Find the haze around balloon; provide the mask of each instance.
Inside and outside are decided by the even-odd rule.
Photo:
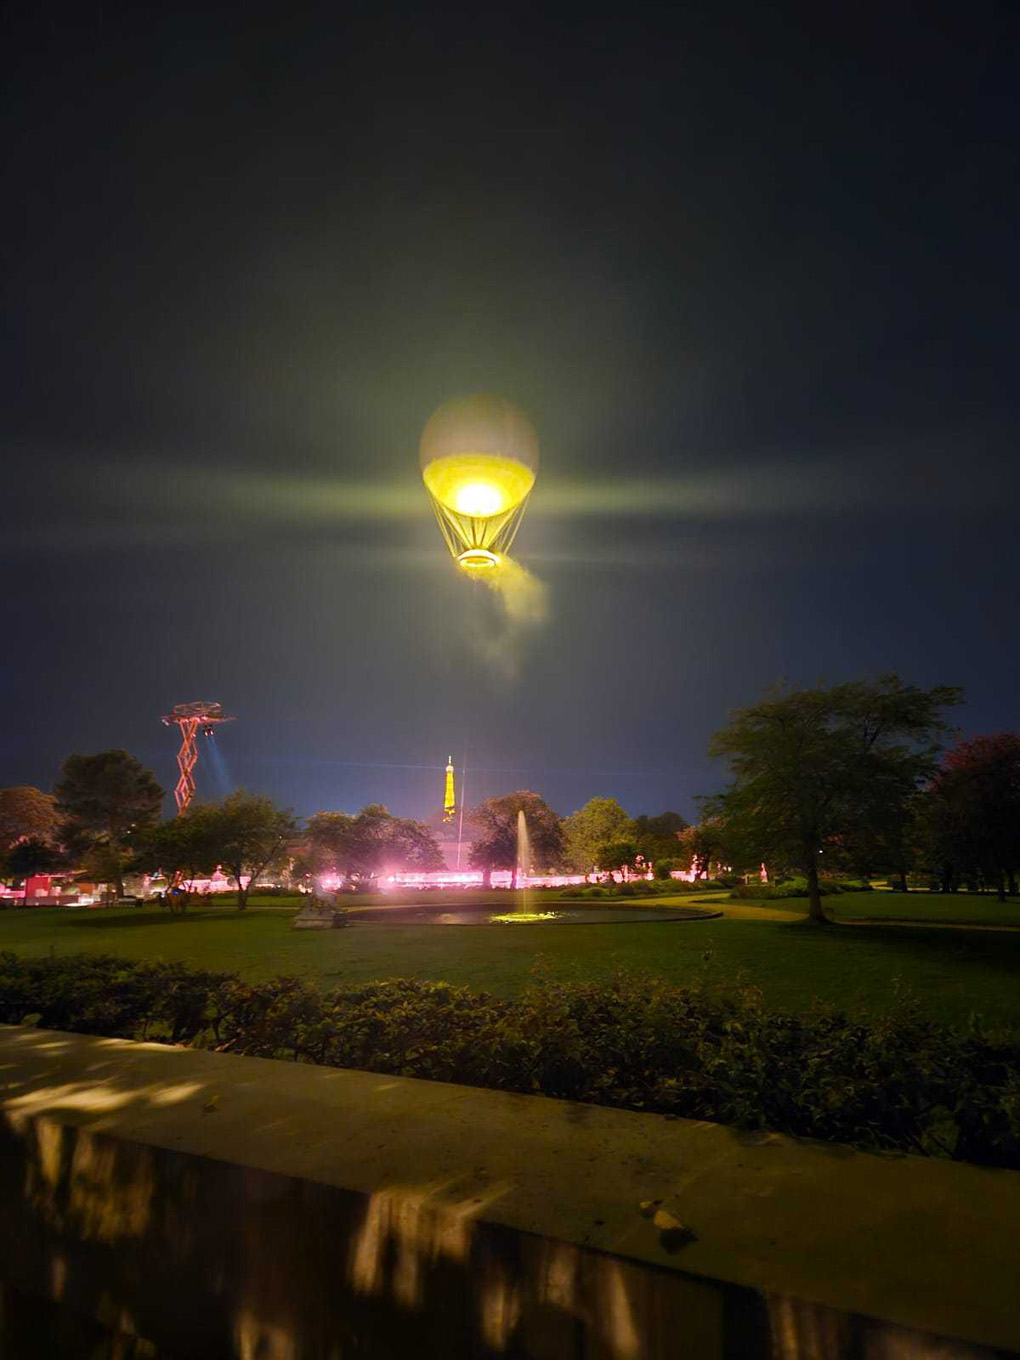
[[[440,529],[459,570],[496,592],[503,614],[495,634],[476,638],[480,651],[507,676],[514,674],[521,631],[545,623],[549,613],[547,588],[509,555],[537,476],[539,452],[536,431],[524,413],[505,397],[491,394],[474,394],[449,400],[433,413],[423,431],[420,446],[421,473]]]

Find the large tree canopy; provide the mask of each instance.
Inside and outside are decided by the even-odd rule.
[[[173,912],[183,912],[187,905],[190,885],[196,878],[213,872],[219,864],[223,843],[220,809],[216,804],[192,803],[184,813],[147,829],[140,837],[134,867],[149,873],[161,872],[166,875],[168,890],[167,902]]]
[[[657,815],[639,815],[634,822],[634,836],[639,852],[645,860],[653,863],[663,859],[677,858],[679,854],[679,836],[688,826],[686,819],[675,811],[667,810]]]
[[[24,838],[35,838],[41,840],[50,840],[56,835],[57,815],[53,796],[31,786],[14,786],[0,789],[0,851]]]
[[[382,872],[432,871],[444,867],[443,855],[431,831],[420,822],[396,817],[383,805],[368,805],[355,815],[342,812],[319,812],[309,819],[307,826],[307,849],[303,861],[312,874],[334,873],[358,882],[372,881]]]
[[[599,867],[609,872],[632,869],[640,853],[637,843],[631,839],[623,839],[605,843],[600,850]]]
[[[728,761],[734,779],[728,791],[706,803],[706,812],[719,818],[746,853],[767,862],[777,859],[800,866],[809,884],[809,916],[818,921],[825,921],[819,889],[819,856],[828,846],[845,844],[846,840],[904,815],[904,802],[934,771],[940,736],[947,730],[942,712],[962,699],[958,688],[941,686],[926,690],[905,684],[894,674],[871,683],[857,682],[802,691],[781,691],[734,715],[729,725],[713,737],[709,752]]]
[[[27,837],[19,841],[4,852],[0,852],[0,865],[3,875],[14,881],[23,881],[35,875],[51,873],[62,865],[63,859],[59,849],[46,840],[38,837]]]
[[[260,875],[270,869],[282,867],[289,858],[300,827],[291,811],[278,808],[269,797],[249,794],[242,790],[238,790],[219,803],[206,805],[209,854],[227,869],[237,885],[238,910],[246,910],[248,893]]]
[[[331,874],[342,876],[346,874],[351,856],[351,845],[355,818],[351,813],[335,811],[320,811],[309,818],[306,825],[303,847],[296,866],[300,873],[316,876]]]
[[[635,840],[635,824],[615,798],[595,797],[563,821],[563,843],[565,859],[570,868],[586,874],[599,867],[611,867],[603,863],[605,847],[617,843]]]
[[[91,755],[71,755],[66,760],[56,790],[56,809],[63,821],[62,838],[76,850],[84,854],[102,841],[107,844],[109,864],[124,859],[125,848],[133,835],[157,822],[164,792],[152,773],[125,750],[110,750]],[[113,874],[119,896],[123,896],[123,875],[125,864],[121,863]]]
[[[56,787],[56,810],[72,829],[96,836],[105,835],[118,842],[132,829],[153,824],[159,817],[163,791],[152,773],[125,750],[110,750],[87,756],[71,754],[64,763],[61,778]]]
[[[470,820],[477,833],[472,848],[470,860],[472,867],[483,869],[486,885],[494,869],[513,871],[515,886],[518,860],[518,814],[523,810],[530,842],[532,863],[535,868],[544,869],[560,866],[563,856],[563,840],[562,821],[538,794],[523,789],[512,793],[488,799],[471,812]]]
[[[993,885],[1002,898],[1007,890],[1015,895],[1020,871],[1020,733],[1009,732],[962,741],[946,753],[942,767],[933,780],[922,815],[928,833],[929,851],[944,891],[954,891],[961,880]]]
[[[719,862],[723,852],[724,831],[719,817],[706,816],[701,822],[684,828],[677,837],[677,855],[684,868],[693,873],[695,879],[708,878],[712,864]]]

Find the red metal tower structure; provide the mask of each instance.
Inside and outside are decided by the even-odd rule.
[[[186,810],[195,793],[195,783],[193,773],[198,757],[196,737],[200,729],[204,736],[212,736],[216,725],[234,720],[234,716],[224,714],[220,703],[194,702],[175,706],[170,713],[162,717],[162,722],[168,726],[177,726],[181,734],[181,744],[177,758],[179,777],[175,790],[175,798],[179,816]]]

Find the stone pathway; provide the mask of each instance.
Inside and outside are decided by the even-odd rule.
[[[804,919],[805,913],[772,906],[756,906],[735,901],[710,898],[691,897],[687,899],[693,905],[710,906],[725,917],[733,919],[781,922],[792,922]]]
[[[842,926],[871,926],[912,929],[930,929],[1009,933],[1020,931],[1020,925],[1003,925],[956,922],[942,922],[919,919],[914,920],[900,919],[841,917],[834,915],[829,918],[832,924]],[[748,905],[723,899],[696,896],[684,899],[694,905],[710,905],[724,916],[731,919],[782,922],[789,923],[806,919],[806,912],[789,910],[778,907]]]
[[[724,916],[732,919],[780,922],[793,922],[805,919],[805,913],[793,911],[784,908],[768,906],[758,907],[736,903],[723,905],[716,904],[717,909],[721,911]]]
[[[829,917],[832,924],[842,926],[872,926],[913,929],[933,929],[1009,933],[1020,931],[1020,925],[999,925],[982,923],[946,922],[918,919],[862,918],[833,915]],[[693,905],[711,905],[725,917],[735,919],[792,922],[806,919],[806,912],[789,910],[778,907],[753,906],[718,898],[697,896],[686,899]]]

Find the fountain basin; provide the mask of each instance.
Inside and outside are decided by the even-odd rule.
[[[706,908],[650,908],[606,906],[550,906],[540,912],[522,912],[520,921],[514,920],[515,912],[498,909],[489,904],[473,902],[453,909],[415,904],[400,904],[351,910],[350,925],[434,925],[473,926],[496,925],[592,925],[678,923],[719,918],[722,912]]]

